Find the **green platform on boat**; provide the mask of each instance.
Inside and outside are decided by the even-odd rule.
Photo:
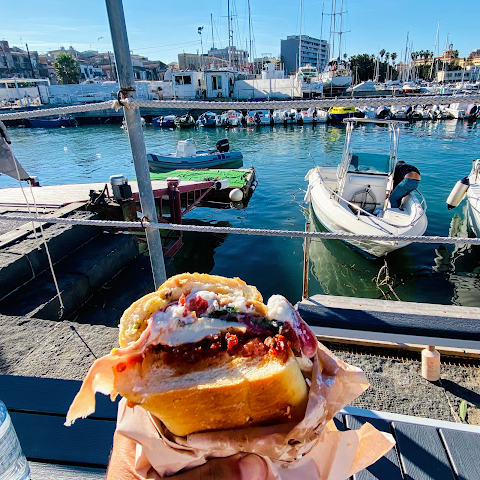
[[[229,187],[236,187],[240,188],[244,186],[248,176],[252,173],[252,169],[208,169],[186,170],[179,170],[181,169],[168,172],[160,173],[151,173],[151,180],[165,180],[170,177],[179,177],[183,180],[194,181],[225,180],[229,180]]]

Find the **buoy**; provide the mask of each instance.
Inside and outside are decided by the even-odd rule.
[[[243,198],[243,192],[241,189],[235,188],[237,189],[233,189],[229,194],[229,197],[232,202],[240,202]]]
[[[446,203],[449,210],[454,208],[458,206],[463,199],[469,187],[469,181],[468,177],[464,177],[456,183],[450,194],[447,199]]]

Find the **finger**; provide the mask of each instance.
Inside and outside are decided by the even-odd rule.
[[[196,468],[180,473],[174,476],[175,480],[222,480],[226,479],[231,480],[266,480],[268,471],[266,464],[262,458],[256,455],[250,454],[248,455],[236,455],[229,457],[211,459],[205,464]]]
[[[113,447],[107,473],[107,480],[143,480],[145,479],[134,471],[136,443],[131,439],[115,431]]]

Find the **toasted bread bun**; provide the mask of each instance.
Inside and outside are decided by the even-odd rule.
[[[242,296],[258,311],[259,315],[265,315],[266,310],[263,304],[263,299],[256,287],[248,285],[239,278],[229,278],[212,275],[195,273],[191,274],[187,273],[173,276],[160,286],[157,291],[147,295],[135,302],[125,311],[120,320],[119,343],[121,347],[125,347],[137,340],[146,328],[148,319],[152,314],[173,302],[178,301],[182,294],[188,295],[193,290],[204,290],[237,297]]]
[[[274,356],[254,357],[225,357],[208,359],[181,372],[164,365],[156,355],[150,355],[141,363],[134,363],[121,372],[115,372],[115,387],[120,394],[135,404],[140,405],[162,421],[174,435],[184,436],[194,432],[252,426],[269,423],[281,423],[291,421],[299,421],[304,415],[307,401],[308,391],[306,382],[291,350],[286,361]]]

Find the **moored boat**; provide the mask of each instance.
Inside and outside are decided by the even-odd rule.
[[[152,122],[154,127],[167,128],[176,128],[175,121],[176,116],[172,114],[173,115],[160,116],[153,119]]]
[[[212,112],[205,112],[198,117],[197,122],[197,126],[209,128],[215,128],[216,126],[216,115]]]
[[[195,127],[195,121],[193,117],[189,114],[184,114],[186,115],[176,116],[174,122],[176,127],[183,128],[188,128]]]
[[[329,120],[333,123],[341,123],[344,119],[351,118],[358,116],[355,107],[351,106],[352,107],[331,107],[328,111],[329,116]]]
[[[376,235],[386,238],[379,240],[348,239],[344,241],[369,257],[379,257],[410,244],[412,241],[392,241],[387,238],[391,236],[422,236],[427,228],[426,203],[419,192],[412,192],[402,199],[401,208],[391,208],[388,198],[393,190],[393,179],[397,158],[399,128],[397,123],[387,120],[348,119],[346,138],[342,160],[339,166],[318,166],[309,171],[305,179],[309,182],[306,200],[310,202],[317,218],[329,232],[363,235]],[[351,149],[351,138],[354,122],[373,122],[385,123],[389,125],[392,149],[387,148],[379,154],[379,150]]]
[[[177,169],[208,168],[215,168],[222,167],[237,168],[243,166],[243,156],[241,152],[229,152],[229,143],[227,139],[217,140],[216,149],[202,150],[197,150],[196,142],[192,139],[178,141],[177,149],[175,153],[165,154],[146,154],[151,172],[156,172],[169,171]]]
[[[32,128],[52,128],[71,127],[79,125],[74,116],[70,115],[60,115],[54,118],[49,117],[41,118],[25,118],[25,126]]]

